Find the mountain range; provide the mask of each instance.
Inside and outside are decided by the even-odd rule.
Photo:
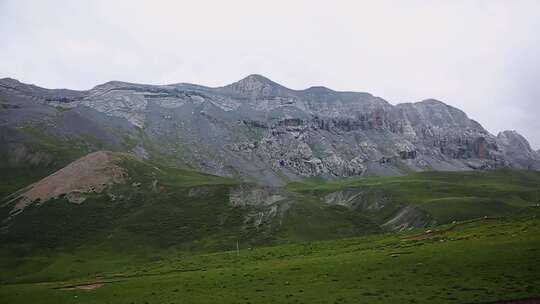
[[[85,91],[62,89],[47,89],[6,78],[0,80],[0,166],[4,168],[27,166],[58,169],[79,157],[95,151],[106,150],[133,154],[142,159],[173,167],[189,169],[216,175],[232,177],[265,185],[279,186],[308,177],[333,178],[376,175],[392,176],[427,170],[446,171],[505,168],[540,170],[540,152],[532,150],[526,139],[515,131],[505,131],[493,136],[477,122],[468,118],[463,111],[433,99],[395,105],[368,93],[340,92],[323,87],[313,87],[303,90],[292,90],[259,75],[251,75],[230,85],[213,88],[192,84],[149,85],[112,81]]]

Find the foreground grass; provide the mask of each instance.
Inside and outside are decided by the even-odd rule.
[[[7,303],[478,303],[498,300],[540,296],[540,221],[537,208],[529,208],[523,217],[484,219],[439,227],[431,234],[420,230],[396,234],[386,234],[330,241],[312,242],[253,249],[241,248],[239,254],[235,251],[193,255],[169,249],[154,253],[155,262],[138,262],[125,256],[122,265],[120,256],[99,256],[98,252],[87,248],[71,253],[83,260],[89,257],[84,254],[92,252],[95,272],[67,281],[54,280],[63,277],[61,272],[49,274],[50,282],[15,283],[19,278],[15,276],[0,287],[0,303]],[[103,287],[89,291],[56,289],[63,286],[96,281],[105,282]],[[65,258],[61,264],[65,273],[81,265]],[[115,260],[119,263],[105,264]]]

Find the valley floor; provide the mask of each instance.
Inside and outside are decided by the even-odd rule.
[[[108,257],[87,253],[74,253],[35,275],[17,276],[21,269],[11,267],[12,278],[2,275],[4,283],[0,287],[0,303],[218,303],[486,303],[516,299],[530,299],[519,303],[537,303],[534,297],[540,297],[540,221],[538,207],[531,207],[523,216],[508,218],[485,218],[442,226],[429,230],[415,230],[402,233],[384,234],[338,240],[303,243],[251,249],[247,248],[225,252],[191,255],[171,250],[156,252],[152,262],[138,262],[120,257]],[[8,269],[4,259],[2,269]]]

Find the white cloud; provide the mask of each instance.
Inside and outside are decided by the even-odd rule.
[[[0,49],[0,76],[8,76],[47,87],[64,87],[85,89],[112,79],[146,83],[192,82],[214,86],[224,85],[252,73],[263,74],[289,87],[302,88],[314,85],[322,85],[341,90],[368,91],[393,103],[431,98],[437,98],[462,109],[494,133],[506,129],[516,129],[528,137],[535,147],[540,148],[540,126],[536,116],[540,113],[540,90],[537,85],[540,75],[540,3],[533,0],[453,1],[212,1],[208,0],[198,1],[30,1],[0,0],[0,34],[3,39]]]

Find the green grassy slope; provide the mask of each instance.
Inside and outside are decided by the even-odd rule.
[[[110,243],[112,247],[118,244],[116,235],[127,237],[132,244],[151,242],[154,246],[166,246],[192,240],[197,240],[228,225],[228,221],[223,221],[221,227],[211,226],[211,222],[219,222],[214,218],[218,215],[231,215],[231,221],[235,222],[235,210],[224,201],[227,185],[236,184],[234,180],[187,171],[172,169],[161,169],[149,164],[133,160],[125,160],[122,165],[128,170],[131,179],[125,184],[116,186],[108,192],[91,194],[83,204],[72,204],[62,197],[39,205],[34,204],[25,209],[21,215],[13,217],[9,222],[8,233],[2,235],[2,242],[16,246],[29,247],[30,251],[36,248],[73,248],[83,244],[95,244]],[[209,195],[193,197],[188,196],[189,188],[198,186],[213,186],[212,191]],[[13,204],[7,204],[2,208],[5,216]],[[160,181],[154,186],[153,179]],[[230,224],[235,227],[239,225]]]
[[[22,213],[4,222],[0,240],[0,303],[63,303],[76,298],[80,303],[160,303],[203,302],[240,303],[404,303],[464,303],[539,295],[538,285],[539,231],[540,173],[527,171],[423,172],[400,177],[373,177],[328,181],[312,179],[290,184],[283,190],[288,196],[273,214],[269,206],[234,206],[228,201],[231,188],[246,184],[238,180],[165,167],[158,163],[144,162],[127,157],[120,165],[128,171],[129,180],[102,193],[91,194],[83,204],[73,204],[62,198],[29,207]],[[442,225],[434,229],[451,229],[445,232],[412,237],[423,230],[381,234],[385,230],[379,226],[409,204]],[[386,205],[379,209],[358,209],[324,203],[327,194],[351,190],[363,193],[362,199],[370,203],[381,201]],[[66,291],[53,288],[80,281],[110,281],[96,291]],[[18,177],[1,183],[6,192],[43,172],[21,169],[12,173]],[[2,221],[7,218],[12,205],[4,202],[0,208]],[[260,224],[255,226],[252,221],[264,215],[274,214]],[[241,248],[239,257],[235,251],[236,243]]]
[[[12,155],[8,155],[0,152],[0,200],[18,190],[27,186],[32,183],[37,181],[58,170],[80,157],[87,154],[95,149],[90,147],[88,142],[71,140],[63,141],[50,134],[44,132],[45,127],[37,125],[17,129],[21,134],[28,137],[25,143],[21,142],[18,148],[19,151],[18,160]]]
[[[509,216],[528,206],[535,206],[540,200],[540,173],[508,170],[481,172],[423,172],[401,177],[373,177],[334,181],[307,180],[302,183],[294,183],[287,186],[290,196],[281,207],[282,212],[277,212],[259,225],[246,221],[272,212],[266,207],[248,206],[238,207],[229,203],[229,189],[242,184],[238,180],[214,176],[185,170],[168,168],[152,163],[126,159],[121,165],[127,169],[130,179],[125,185],[118,185],[106,192],[90,195],[83,204],[73,204],[62,198],[29,207],[21,214],[4,223],[4,228],[0,236],[4,255],[21,269],[37,273],[25,265],[38,252],[71,252],[82,246],[96,248],[104,251],[126,253],[144,257],[148,251],[172,248],[190,251],[213,251],[230,249],[237,241],[244,246],[256,246],[312,240],[334,239],[382,232],[380,225],[396,214],[402,206],[413,205],[440,224],[492,216]],[[326,204],[320,200],[324,195],[344,189],[360,189],[364,191],[373,191],[374,195],[363,196],[367,200],[378,200],[384,194],[385,208],[372,210],[352,210],[342,206]],[[2,204],[0,210],[3,219],[7,218],[13,204]]]
[[[95,252],[83,249],[73,257],[65,256],[49,269],[49,282],[6,284],[0,286],[0,302],[5,303],[401,303],[480,303],[506,299],[540,296],[540,221],[538,208],[530,208],[520,216],[503,219],[485,219],[442,226],[428,234],[421,230],[320,242],[309,242],[252,249],[241,247],[238,255],[236,251],[190,255],[182,251],[164,250],[154,254],[154,261],[143,263],[125,256],[94,256]],[[56,288],[84,282],[97,282],[105,282],[103,287],[91,291],[77,290],[62,290]],[[78,279],[63,281],[64,273],[70,270],[91,269],[87,263],[105,270],[98,273],[81,274]],[[7,281],[16,282],[19,278],[15,276]]]
[[[1,252],[7,264],[13,264],[13,273],[41,275],[41,269],[54,264],[54,259],[44,259],[36,269],[34,256],[77,251],[82,245],[98,252],[110,252],[122,255],[134,255],[145,259],[148,252],[174,248],[187,251],[212,251],[228,249],[237,242],[244,246],[257,246],[306,240],[329,239],[380,232],[380,228],[366,217],[343,208],[305,200],[300,196],[286,207],[286,214],[272,215],[264,224],[258,225],[246,222],[246,217],[252,213],[256,219],[261,213],[269,211],[264,207],[251,206],[237,207],[229,203],[229,189],[240,184],[237,180],[178,169],[160,167],[155,164],[127,158],[121,165],[128,170],[129,179],[124,185],[117,185],[105,192],[88,195],[86,201],[81,204],[70,203],[64,198],[55,199],[39,205],[35,204],[28,207],[20,214],[4,222],[4,231],[0,234]],[[11,203],[3,205],[1,209],[3,218],[7,218],[12,207]],[[0,281],[11,274],[5,271],[0,277]]]
[[[367,191],[377,191],[389,198],[389,205],[412,205],[426,212],[439,223],[449,223],[455,220],[462,220],[475,218],[483,216],[499,216],[511,214],[526,206],[532,206],[540,203],[540,172],[532,171],[501,170],[493,171],[445,172],[432,171],[413,173],[405,176],[393,177],[370,177],[330,181],[325,181],[318,179],[309,179],[302,182],[292,183],[287,187],[292,191],[309,194],[313,194],[317,197],[336,191],[347,189],[363,189]]]

